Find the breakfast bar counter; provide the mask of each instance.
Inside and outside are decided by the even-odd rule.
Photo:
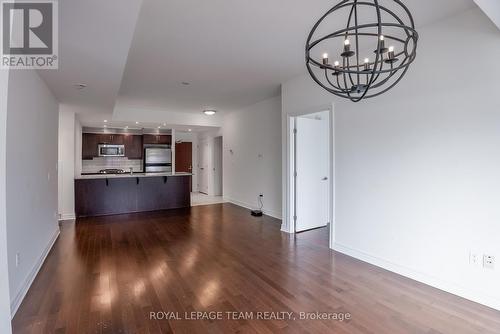
[[[77,217],[84,217],[132,213],[190,207],[190,185],[191,173],[140,173],[132,174],[105,175],[83,175],[75,178],[75,209]]]

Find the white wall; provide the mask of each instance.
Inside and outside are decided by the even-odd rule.
[[[75,219],[74,192],[75,160],[75,113],[62,105],[59,107],[58,160],[58,207],[59,219],[64,220]]]
[[[259,193],[264,193],[264,213],[281,219],[281,101],[281,97],[274,97],[239,111],[232,112],[224,116],[223,135],[223,194],[226,199],[240,205],[253,208],[258,208],[258,197]]]
[[[36,274],[59,231],[57,219],[57,190],[58,118],[58,103],[36,71],[28,70],[10,71],[8,98],[7,129],[7,222],[9,279],[11,303],[11,310],[15,312]],[[19,266],[16,266],[16,253],[20,256]]]
[[[336,249],[340,251],[448,291],[493,307],[500,309],[500,262],[493,271],[469,265],[469,250],[490,254],[500,260],[500,191],[500,150],[500,101],[498,97],[500,72],[500,33],[478,8],[450,19],[420,30],[421,38],[416,63],[397,87],[382,96],[356,104],[344,101],[335,102],[336,192]],[[314,84],[308,76],[302,76],[283,85],[283,116],[331,103],[333,99]],[[282,150],[286,157],[286,141]]]
[[[11,334],[11,322],[10,299],[8,276],[7,235],[6,197],[6,143],[7,115],[8,83],[9,70],[0,70],[0,270],[3,274],[0,275],[0,333]]]

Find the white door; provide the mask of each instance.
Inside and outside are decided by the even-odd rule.
[[[209,145],[208,141],[201,141],[199,149],[199,163],[198,161],[199,169],[199,191],[208,195],[209,191]]]
[[[299,232],[325,226],[328,224],[329,216],[329,182],[328,178],[329,174],[329,122],[328,117],[321,119],[298,117],[296,119],[295,157],[296,179],[296,199],[295,212],[296,218],[295,231]]]

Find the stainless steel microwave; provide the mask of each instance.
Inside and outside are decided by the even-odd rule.
[[[99,144],[98,147],[98,155],[102,157],[121,157],[125,156],[125,149],[124,145],[117,145],[103,144]]]

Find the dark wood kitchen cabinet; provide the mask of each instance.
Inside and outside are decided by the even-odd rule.
[[[123,145],[125,140],[125,135],[117,134],[98,134],[98,144],[102,144]]]
[[[132,159],[142,159],[143,155],[143,143],[142,136],[140,135],[124,135],[125,154],[127,158]]]
[[[145,145],[149,144],[162,145],[171,145],[172,140],[171,139],[171,135],[160,135],[144,134],[143,136],[143,140]]]
[[[82,138],[82,160],[90,160],[98,156],[98,144],[125,145],[125,155],[130,159],[142,159],[143,153],[142,135],[114,134],[105,134],[83,133]]]
[[[99,135],[90,133],[83,133],[82,138],[82,159],[85,160],[90,160],[97,156],[98,156],[98,151]]]
[[[190,207],[190,192],[189,183],[191,178],[188,174],[184,176],[166,176],[144,177],[113,177],[106,179],[102,178],[90,179],[75,179],[75,209],[77,217],[82,217],[106,215],[173,209]]]

